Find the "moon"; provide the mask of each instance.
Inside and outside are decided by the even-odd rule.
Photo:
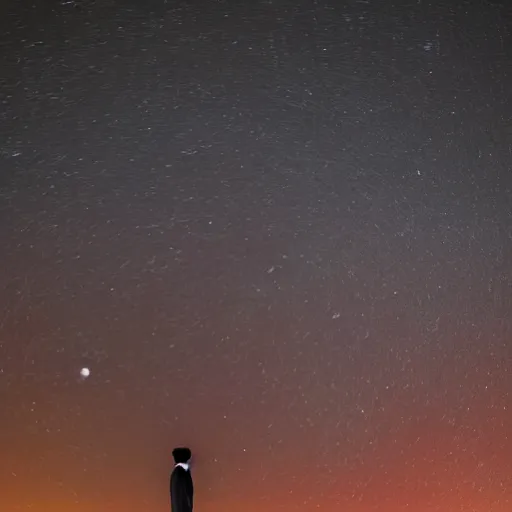
[[[80,376],[84,378],[86,378],[90,376],[90,369],[86,367],[85,367],[80,370]]]

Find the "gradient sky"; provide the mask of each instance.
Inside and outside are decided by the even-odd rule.
[[[13,1],[0,7],[1,94],[0,199],[0,508],[7,512],[155,512],[169,510],[168,481],[173,446],[185,444],[193,448],[197,511],[508,512],[512,509],[512,74],[510,17],[499,2],[280,0],[254,1]],[[83,366],[91,370],[88,379],[79,377]]]

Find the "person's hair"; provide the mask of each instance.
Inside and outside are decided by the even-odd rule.
[[[172,455],[174,459],[176,464],[181,463],[186,463],[190,460],[191,456],[191,451],[189,448],[183,447],[178,447],[173,450]]]

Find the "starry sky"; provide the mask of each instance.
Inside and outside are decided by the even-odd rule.
[[[418,0],[96,1],[12,0],[0,6],[0,255],[0,507],[7,512],[140,512],[169,510],[168,481],[173,446],[186,444],[192,448],[197,510],[201,512],[269,511],[426,512],[509,512],[512,508],[512,138],[511,14],[503,2]]]

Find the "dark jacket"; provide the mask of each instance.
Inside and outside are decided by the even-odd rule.
[[[177,464],[171,475],[170,482],[171,506],[172,512],[192,512],[193,508],[193,483],[190,471],[185,469]]]

